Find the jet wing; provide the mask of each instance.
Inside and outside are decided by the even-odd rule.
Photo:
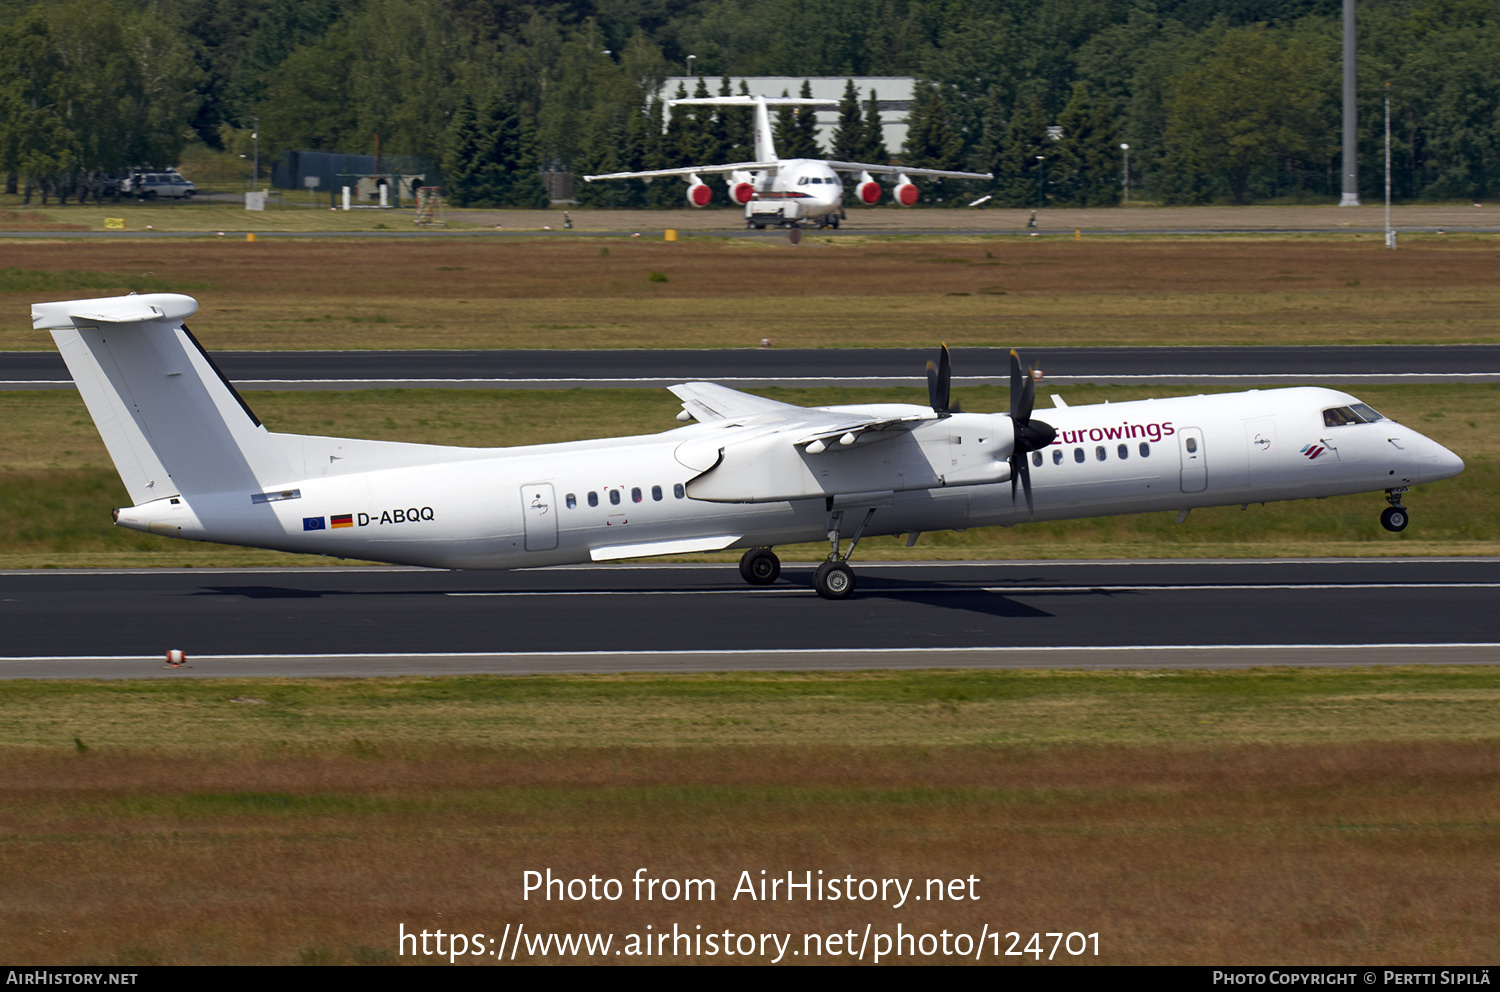
[[[597,180],[686,176],[694,174],[721,174],[739,171],[759,171],[778,168],[781,163],[776,160],[734,163],[725,165],[699,166],[635,172],[629,172],[584,176],[585,180],[591,182]]]
[[[900,166],[878,165],[827,160],[825,164],[837,171],[867,171],[873,174],[877,174],[937,177],[945,178],[994,179],[992,172],[983,174],[964,172],[911,168]]]

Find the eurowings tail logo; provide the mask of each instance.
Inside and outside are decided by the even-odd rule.
[[[1301,449],[1301,453],[1310,460],[1315,459],[1327,450],[1325,446],[1314,443],[1305,446]]]

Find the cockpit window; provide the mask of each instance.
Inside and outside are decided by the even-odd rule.
[[[1360,423],[1359,419],[1349,407],[1336,407],[1323,410],[1324,426],[1331,427]]]
[[[1381,415],[1366,404],[1356,403],[1350,406],[1329,408],[1322,411],[1325,427],[1332,427],[1352,424],[1373,422],[1385,419]]]

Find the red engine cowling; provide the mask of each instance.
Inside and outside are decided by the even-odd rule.
[[[881,188],[879,183],[873,180],[858,184],[856,191],[859,200],[867,205],[874,205],[879,201],[881,194]]]
[[[902,182],[894,189],[894,199],[899,205],[909,207],[914,205],[919,197],[919,190],[915,185],[909,182]]]
[[[701,208],[706,206],[711,202],[712,192],[708,185],[701,183],[694,183],[689,186],[686,192],[686,198],[689,205],[696,208]]]
[[[754,187],[752,183],[746,182],[740,182],[732,185],[730,191],[732,200],[736,203],[741,204],[748,203],[754,196]]]

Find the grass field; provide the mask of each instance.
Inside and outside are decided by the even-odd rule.
[[[210,349],[753,347],[768,336],[776,347],[996,345],[1445,343],[1496,341],[1500,288],[1492,277],[1497,242],[1492,238],[1422,243],[1391,253],[1372,241],[1332,235],[1312,240],[906,239],[807,240],[795,251],[779,243],[701,237],[675,243],[625,239],[409,241],[196,241],[29,243],[0,240],[0,304],[15,316],[0,326],[0,350],[51,348],[49,335],[29,330],[24,317],[33,302],[167,288],[197,296],[201,309],[190,325]]]
[[[1500,676],[1490,668],[1193,673],[880,673],[211,682],[9,683],[0,690],[0,837],[6,961],[61,963],[432,963],[398,953],[397,928],[498,935],[507,923],[538,933],[671,931],[791,934],[800,953],[805,933],[912,933],[1049,932],[1099,933],[1099,955],[1063,960],[1122,964],[1491,963],[1499,950],[1492,865],[1498,855],[1495,705]],[[867,878],[974,880],[975,901],[755,903],[731,897],[741,872]],[[545,902],[522,898],[523,870],[625,881],[620,901]],[[715,898],[690,902],[632,899],[629,880],[643,867],[648,877],[714,879]],[[589,961],[588,956],[521,953],[519,960]],[[954,960],[908,954],[905,963]]]

